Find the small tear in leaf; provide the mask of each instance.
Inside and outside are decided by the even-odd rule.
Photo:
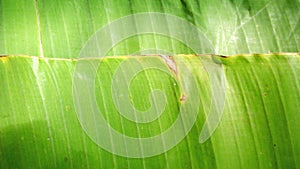
[[[170,70],[174,72],[177,77],[178,72],[177,74],[177,68],[176,64],[174,60],[171,56],[168,56],[160,54],[159,56],[162,58],[169,68]]]

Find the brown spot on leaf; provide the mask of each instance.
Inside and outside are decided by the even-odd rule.
[[[8,56],[6,55],[0,55],[0,60],[4,63],[6,63],[8,59]]]
[[[222,58],[230,58],[228,56],[222,55],[218,55]]]
[[[180,98],[180,102],[182,102],[186,101],[187,97],[184,93],[183,93]]]
[[[67,106],[66,104],[65,109],[67,112],[70,110],[70,106],[68,105]]]

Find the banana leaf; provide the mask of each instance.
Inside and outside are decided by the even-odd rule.
[[[185,1],[111,1],[81,0],[77,1],[15,0],[0,0],[0,114],[0,168],[300,168],[300,105],[297,101],[300,95],[299,84],[300,62],[299,58],[300,40],[300,2],[295,0],[277,1],[272,0],[258,1],[228,0],[220,2],[216,0]]]

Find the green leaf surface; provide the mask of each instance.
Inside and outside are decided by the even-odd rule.
[[[265,0],[261,1],[251,0],[228,0],[224,1],[214,0],[203,0],[199,1],[193,0],[179,1],[181,0],[155,1],[150,0],[142,1],[123,1],[119,0],[113,1],[85,0],[67,1],[53,0],[49,1],[45,0],[25,0],[21,2],[14,0],[0,0],[0,54],[24,54],[34,56],[41,56],[53,58],[77,58],[81,49],[91,36],[106,25],[117,19],[128,15],[146,12],[156,12],[174,15],[184,19],[193,24],[203,32],[211,43],[213,47],[213,54],[231,55],[241,53],[297,52],[300,52],[300,12],[300,2],[296,0],[284,0],[280,1],[272,0]],[[135,36],[127,39],[115,46],[107,55],[126,55],[151,48],[156,50],[160,49],[169,51],[173,54],[182,54],[195,53],[179,42],[169,37],[150,34]],[[153,20],[142,24],[150,25],[155,22],[155,17]],[[188,35],[189,30],[178,30]],[[123,24],[120,28],[125,29],[129,25]],[[114,36],[114,32],[108,32],[111,38]],[[167,23],[163,23],[170,27],[174,26]]]
[[[76,0],[0,0],[0,168],[141,168],[296,168],[300,168],[300,105],[297,101],[300,97],[299,83],[300,65],[299,55],[300,47],[300,2],[296,0],[227,0],[223,1],[211,0],[122,1]],[[126,15],[154,12],[176,16],[190,23],[197,28],[205,38],[200,40],[211,48],[208,52],[201,48],[199,53],[183,42],[193,42],[194,38],[192,31],[166,21],[161,23],[162,28],[169,28],[169,34],[174,34],[173,30],[183,34],[184,41],[168,36],[152,33],[131,36],[115,44],[105,55],[119,57],[94,58],[85,59],[92,65],[101,62],[100,67],[95,67],[96,75],[93,82],[96,103],[103,116],[113,129],[129,137],[144,138],[158,135],[168,130],[180,114],[180,107],[185,106],[189,117],[195,107],[199,109],[195,123],[184,139],[167,151],[155,156],[142,158],[132,158],[116,155],[98,145],[85,130],[81,123],[76,110],[78,103],[74,103],[74,77],[78,63],[82,60],[80,53],[86,43],[104,27]],[[128,89],[131,103],[138,111],[145,111],[151,108],[151,99],[148,94],[155,89],[160,89],[165,93],[167,104],[161,116],[150,123],[136,123],[121,116],[115,102],[112,87],[115,73],[125,60],[130,64],[122,72],[125,78],[129,71],[135,68],[134,63],[158,65],[165,71],[150,68],[139,72],[130,82]],[[219,66],[226,79],[226,97],[221,120],[216,129],[206,142],[199,144],[199,138],[208,118],[214,96],[214,87],[211,74],[207,70],[206,59],[213,65]],[[140,21],[132,25],[122,23],[119,30],[138,29],[142,26],[151,27],[161,19],[153,17],[150,21]],[[189,88],[194,84],[186,82],[186,78],[195,79],[198,90],[191,94],[198,96],[199,100],[189,100],[191,96],[184,93],[179,85],[184,84]],[[104,42],[112,41],[119,32],[106,32],[107,38],[99,41]],[[164,55],[142,56],[138,54],[172,54],[171,60],[165,60]],[[127,150],[133,152],[141,150],[141,144],[137,144],[135,148]],[[172,143],[173,139],[167,140],[161,139],[164,144]],[[217,55],[188,55],[196,53],[201,54],[205,53]],[[112,147],[119,141],[110,140]],[[183,70],[189,70],[190,74],[186,75]],[[89,91],[85,88],[81,88],[84,93]],[[159,149],[154,146],[149,148],[154,150]],[[101,137],[101,132],[94,131]],[[174,141],[178,135],[174,133]],[[129,56],[135,53],[139,56]]]
[[[205,112],[209,107],[211,97],[209,80],[206,72],[203,68],[201,58],[206,58],[210,56],[180,55],[174,56],[174,60],[183,59],[186,65],[192,72],[193,77],[199,86],[200,99],[199,114],[193,127],[184,140],[171,150],[154,157],[135,159],[114,155],[98,147],[88,136],[80,125],[79,121],[74,109],[72,94],[72,76],[77,60],[55,59],[43,59],[36,57],[14,56],[2,57],[0,62],[1,76],[1,93],[0,152],[1,168],[109,168],[113,166],[117,168],[247,168],[299,168],[300,148],[299,104],[297,103],[300,93],[298,89],[300,68],[299,54],[271,54],[269,55],[252,55],[246,56],[240,55],[228,58],[216,57],[218,61],[222,63],[227,81],[226,102],[222,119],[215,132],[207,142],[200,144],[198,138],[206,117]],[[143,62],[165,62],[160,57],[152,56],[150,57],[121,57],[101,59],[95,82],[96,93],[100,93],[97,102],[102,112],[107,114],[107,121],[112,127],[126,135],[134,137],[147,137],[161,133],[172,124],[176,118],[178,111],[177,107],[181,106],[180,97],[180,91],[171,84],[182,81],[155,70],[146,70],[142,72],[133,80],[129,90],[140,109],[146,109],[149,104],[139,90],[143,86],[145,92],[157,88],[163,89],[169,101],[162,117],[148,125],[139,124],[120,118],[113,102],[111,90],[111,80],[114,73],[122,61],[127,60]],[[142,85],[150,82],[157,82],[152,85]],[[178,72],[183,68],[178,67]]]

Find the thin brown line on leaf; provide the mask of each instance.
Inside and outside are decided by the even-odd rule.
[[[155,57],[160,57],[160,55],[154,55],[156,54],[148,55],[133,55],[107,56],[103,57],[83,58],[62,58],[48,57],[32,56],[21,54],[15,55],[11,55],[7,54],[9,55],[0,55],[0,58],[19,58],[17,57],[24,58],[29,58],[27,59],[37,58],[41,60],[49,60],[66,61],[70,61],[89,60],[98,60],[110,58],[114,58],[118,59],[120,58],[124,58],[133,57],[131,58],[144,56]],[[202,54],[180,54],[172,56],[168,56],[168,57],[173,59],[174,56],[187,57],[191,57],[196,56],[205,57],[214,56],[220,58],[232,59],[236,57],[242,57],[240,56],[248,57],[256,55],[265,56],[279,55],[280,56],[293,56],[300,57],[300,53],[295,53],[297,52],[291,53],[287,53],[282,52],[280,53],[271,53],[251,54],[237,54],[228,56],[224,55],[220,55]],[[177,71],[177,66],[176,69]]]

